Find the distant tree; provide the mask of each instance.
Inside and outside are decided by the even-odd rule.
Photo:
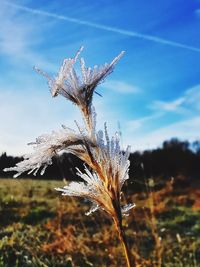
[[[164,141],[161,148],[140,152],[136,151],[130,155],[130,183],[129,187],[132,187],[137,190],[144,188],[145,180],[151,177],[169,178],[173,176],[174,177],[181,174],[189,178],[194,178],[199,179],[200,173],[200,141],[198,140],[190,144],[188,141],[181,141],[176,138],[170,140]],[[72,154],[64,153],[53,158],[53,164],[49,166],[43,176],[37,175],[38,178],[47,179],[59,179],[74,180],[81,179],[76,174],[76,167],[83,171],[83,162]],[[14,166],[18,162],[22,160],[22,158],[9,156],[4,152],[0,157],[0,177],[11,177],[12,173],[6,173],[2,171],[6,167]],[[23,177],[35,178],[36,176],[24,174]]]
[[[200,140],[197,140],[192,143],[192,148],[196,153],[200,155]]]
[[[4,168],[13,166],[17,163],[22,160],[22,157],[19,157],[7,156],[6,152],[5,152],[1,154],[0,159],[0,178],[3,177],[11,177],[13,173],[12,172],[10,173],[5,173],[3,170]]]
[[[176,138],[163,142],[162,148],[150,150],[146,150],[142,152],[136,152],[131,154],[130,157],[131,164],[130,169],[130,179],[137,182],[132,183],[131,187],[137,190],[143,189],[146,180],[151,177],[157,177],[160,181],[164,181],[169,178],[178,176],[179,175],[183,175],[189,181],[200,178],[200,141],[195,141],[197,142],[191,144],[187,141],[181,141]]]
[[[190,149],[190,143],[187,141],[181,141],[176,138],[172,138],[171,140],[165,141],[164,141],[162,146],[164,150],[165,149],[173,149],[171,148],[176,149],[181,151],[185,151]]]

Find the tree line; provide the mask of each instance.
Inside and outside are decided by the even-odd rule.
[[[130,154],[130,182],[138,181],[138,183],[143,182],[145,178],[157,177],[166,179],[180,175],[187,177],[187,179],[196,179],[200,180],[200,141],[196,141],[192,143],[186,141],[182,141],[174,138],[164,142],[160,148],[150,150],[146,150],[141,152],[137,151]],[[81,160],[71,154],[64,153],[61,155],[53,158],[53,164],[48,167],[45,173],[42,177],[38,174],[36,178],[49,179],[58,179],[75,180],[79,179],[76,174],[76,168],[83,170],[84,166]],[[17,157],[9,156],[4,152],[0,157],[0,178],[10,178],[15,173],[8,173],[3,171],[4,168],[14,166],[18,162],[22,160],[22,157]],[[32,175],[23,174],[23,178],[29,177],[30,179],[35,177]]]

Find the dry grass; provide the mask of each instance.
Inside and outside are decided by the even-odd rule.
[[[99,267],[118,266],[125,266],[125,262],[114,226],[108,217],[100,211],[88,217],[84,214],[87,210],[89,205],[84,200],[61,197],[53,188],[64,184],[59,181],[55,181],[0,179],[0,186],[0,266],[5,267],[29,266],[38,267],[49,266],[47,267],[76,266],[84,267],[91,266]],[[138,266],[168,266],[195,266],[200,266],[200,240],[198,236],[200,229],[200,219],[198,199],[200,190],[189,188],[174,190],[173,183],[168,182],[165,187],[156,192],[141,193],[135,194],[128,193],[127,200],[136,202],[137,206],[123,222],[131,252],[137,260]]]

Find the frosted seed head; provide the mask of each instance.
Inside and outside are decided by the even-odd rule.
[[[128,204],[121,208],[121,211],[124,216],[128,216],[129,215],[129,211],[136,206],[134,202],[133,204],[131,203]]]
[[[13,167],[5,169],[5,171],[16,171],[15,178],[24,172],[33,173],[35,176],[39,170],[42,175],[49,164],[52,164],[52,157],[57,154],[63,151],[72,153],[86,162],[91,169],[86,167],[83,174],[79,169],[77,174],[83,179],[83,182],[72,182],[62,188],[55,188],[64,195],[82,197],[86,198],[95,203],[87,214],[89,214],[100,207],[112,216],[115,212],[113,205],[113,201],[119,201],[118,197],[121,189],[125,181],[129,178],[128,174],[129,166],[129,149],[124,154],[120,149],[118,133],[110,139],[106,124],[104,126],[104,131],[96,132],[96,113],[92,104],[93,96],[97,86],[113,71],[115,65],[124,53],[123,51],[108,64],[107,63],[99,67],[94,66],[94,68],[86,67],[84,59],[80,59],[81,74],[80,78],[74,66],[83,48],[81,47],[73,58],[64,59],[56,76],[52,78],[47,74],[40,70],[35,68],[37,72],[47,78],[53,98],[59,94],[79,107],[84,118],[85,126],[84,130],[77,124],[79,132],[77,133],[63,125],[61,130],[39,136],[34,142],[30,143],[34,149],[33,153],[25,156],[23,161],[18,163]],[[127,214],[129,210],[134,206],[130,204],[122,208],[122,213]]]
[[[84,214],[88,216],[90,215],[99,209],[99,205],[95,204],[93,204],[89,211],[88,211]]]

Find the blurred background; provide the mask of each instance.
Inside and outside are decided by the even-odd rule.
[[[53,99],[50,94],[47,81],[33,70],[34,66],[55,77],[64,58],[73,57],[80,46],[84,46],[83,56],[87,66],[100,65],[109,62],[123,50],[125,54],[118,63],[114,71],[96,90],[103,96],[94,95],[94,99],[97,115],[97,128],[102,129],[106,120],[110,136],[117,131],[121,134],[121,146],[124,151],[131,144],[132,152],[130,158],[130,180],[125,184],[122,202],[136,202],[136,207],[124,221],[130,247],[141,266],[200,266],[200,214],[200,87],[200,0],[189,1],[179,0],[160,1],[128,0],[99,1],[77,0],[6,1],[0,0],[0,112],[1,116],[0,133],[0,267],[29,266],[125,266],[119,242],[112,224],[105,214],[99,212],[88,217],[84,214],[89,206],[86,201],[61,197],[54,189],[68,181],[77,180],[75,167],[83,168],[83,163],[72,155],[64,154],[54,158],[52,164],[43,176],[36,177],[25,175],[16,180],[12,179],[12,173],[4,173],[2,169],[14,165],[21,160],[23,155],[32,151],[32,147],[26,145],[41,134],[60,129],[62,124],[76,129],[75,120],[81,123],[81,117],[77,109],[60,96]]]
[[[45,78],[32,71],[34,65],[51,75],[56,75],[64,58],[72,57],[82,44],[85,48],[82,54],[88,66],[100,65],[109,62],[123,50],[126,52],[116,67],[114,72],[98,89],[103,98],[96,95],[94,99],[98,116],[99,128],[106,120],[109,128],[118,130],[120,123],[124,145],[131,144],[133,151],[159,147],[163,141],[172,137],[177,137],[183,140],[196,141],[199,137],[199,105],[200,101],[199,84],[199,71],[200,45],[199,30],[200,20],[199,1],[195,0],[189,1],[178,0],[172,1],[130,1],[86,1],[1,1],[0,19],[1,23],[0,39],[1,75],[0,83],[1,93],[1,110],[0,141],[1,151],[20,156],[31,149],[25,145],[43,133],[59,128],[62,123],[74,127],[74,119],[78,120],[78,111],[61,97],[51,99]]]

